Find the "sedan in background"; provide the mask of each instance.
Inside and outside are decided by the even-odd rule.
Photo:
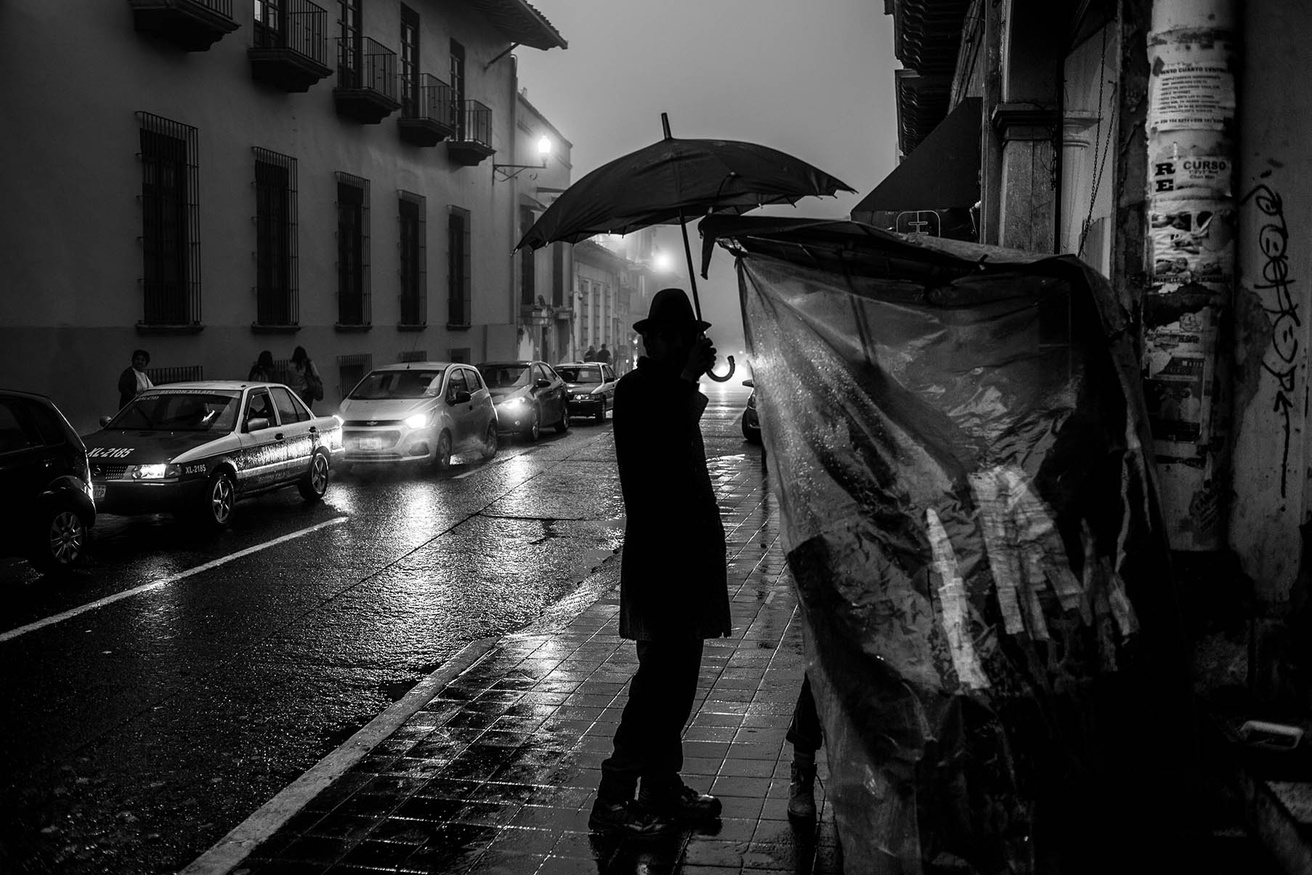
[[[217,381],[168,384],[143,391],[113,417],[102,418],[103,429],[85,437],[96,504],[102,512],[125,515],[166,511],[193,518],[212,529],[228,526],[236,500],[287,486],[296,486],[305,501],[319,501],[327,491],[330,468],[342,458],[342,426],[337,416],[316,416],[289,387],[279,384]]]
[[[591,416],[598,422],[604,422],[606,410],[612,406],[617,379],[610,364],[599,362],[570,362],[556,365],[555,369],[565,381],[568,394],[568,405],[572,417]]]
[[[475,449],[483,459],[491,458],[497,450],[496,416],[491,395],[477,371],[472,366],[446,362],[411,362],[385,366],[369,373],[344,399],[339,409],[344,420],[345,459],[350,465],[376,463],[427,463],[440,470],[450,467],[453,454]]]
[[[89,531],[96,517],[86,446],[52,401],[43,395],[0,389],[0,496],[0,556],[22,555],[43,571],[59,571],[78,565],[84,557]]]
[[[517,434],[530,441],[537,441],[542,428],[553,425],[559,434],[569,430],[570,422],[566,384],[559,374],[546,362],[521,360],[480,363],[477,367],[492,395],[500,431]]]
[[[748,399],[741,420],[741,426],[744,439],[751,443],[762,444],[762,439],[759,416],[757,406],[757,398],[753,380],[743,380],[743,385],[753,389]]]

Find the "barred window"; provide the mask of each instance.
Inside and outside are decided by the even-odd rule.
[[[471,265],[471,234],[470,211],[452,206],[450,210],[448,225],[448,289],[449,303],[448,328],[465,328],[471,326],[471,298],[472,288]]]
[[[403,3],[400,8],[401,28],[400,74],[401,98],[404,117],[412,118],[418,115],[419,93],[420,24],[418,14]]]
[[[403,191],[399,194],[400,308],[400,325],[421,326],[426,324],[427,297],[426,276],[426,202],[423,196]]]
[[[142,253],[143,325],[198,325],[201,317],[201,294],[198,183],[198,134],[196,128],[144,112],[138,112],[142,174]]]
[[[161,385],[180,382],[204,381],[204,373],[202,364],[182,366],[147,368],[146,373],[153,385]]]
[[[338,324],[344,326],[368,326],[371,322],[369,277],[370,271],[369,180],[339,171],[336,175],[338,224],[337,234],[338,310]]]
[[[288,326],[298,324],[297,185],[296,159],[255,146],[256,230],[257,298],[257,325]]]
[[[339,379],[339,396],[344,397],[373,369],[372,362],[372,354],[366,354],[342,355],[337,357],[337,363]]]
[[[521,289],[520,302],[522,306],[533,306],[536,302],[536,272],[535,249],[530,246],[525,246],[520,250],[521,274]],[[534,212],[530,206],[521,205],[519,210],[520,216],[520,237],[526,235],[535,222]]]

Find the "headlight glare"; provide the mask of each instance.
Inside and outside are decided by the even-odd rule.
[[[165,464],[147,464],[138,466],[133,473],[135,479],[162,479],[167,476],[169,466]]]
[[[426,427],[429,424],[431,415],[430,412],[422,412],[411,415],[404,420],[404,424],[411,429],[418,429]]]

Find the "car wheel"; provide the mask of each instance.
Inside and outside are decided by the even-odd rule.
[[[524,435],[525,439],[530,442],[534,442],[538,440],[540,436],[540,410],[535,409]]]
[[[556,432],[562,434],[567,432],[570,427],[570,414],[567,406],[562,406],[561,420],[555,426]]]
[[[88,529],[85,519],[74,510],[60,507],[49,514],[44,525],[39,531],[39,536],[31,558],[33,565],[43,571],[57,571],[75,567],[84,558]]]
[[[205,502],[201,510],[201,520],[206,527],[216,530],[221,530],[229,525],[235,502],[235,484],[230,474],[221,471],[213,475],[208,485],[205,496]]]
[[[605,420],[606,406],[604,398],[600,403],[598,409],[595,414],[595,420],[599,423],[604,423]]]
[[[493,422],[488,425],[483,441],[482,456],[484,460],[492,459],[495,455],[498,447],[498,437],[496,424]]]
[[[449,469],[451,464],[452,450],[452,441],[449,432],[443,431],[439,436],[432,463],[434,468],[440,471],[444,471]]]
[[[311,459],[309,469],[304,477],[297,484],[299,492],[303,499],[312,502],[322,500],[328,488],[330,464],[326,455],[321,452],[316,452]]]

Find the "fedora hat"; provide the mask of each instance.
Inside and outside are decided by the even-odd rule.
[[[694,328],[698,331],[704,331],[711,327],[710,323],[697,319],[687,295],[682,289],[672,287],[659,290],[653,297],[647,318],[633,323],[633,330],[640,334],[652,330],[658,330],[666,328]]]

